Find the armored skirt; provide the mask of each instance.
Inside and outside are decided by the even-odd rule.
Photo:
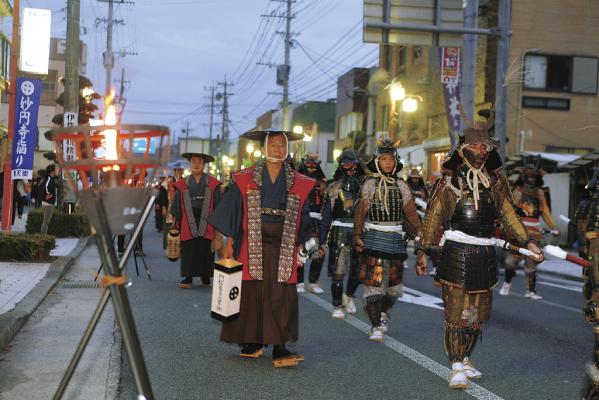
[[[278,264],[283,228],[283,222],[268,222],[262,221],[263,280],[242,281],[240,316],[236,319],[223,323],[220,340],[227,342],[241,344],[247,343],[276,344],[282,345],[286,342],[298,340],[298,298],[296,285],[278,282]]]

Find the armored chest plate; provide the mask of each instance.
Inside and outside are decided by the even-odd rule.
[[[497,214],[494,201],[491,190],[487,188],[481,188],[479,192],[478,209],[475,208],[474,196],[471,190],[466,189],[462,192],[462,196],[456,205],[454,213],[450,221],[451,228],[455,230],[459,230],[469,235],[480,237],[493,237],[495,224],[497,218]]]

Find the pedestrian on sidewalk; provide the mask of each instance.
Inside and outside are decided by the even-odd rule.
[[[282,131],[252,131],[241,136],[245,139],[260,141],[266,161],[259,160],[254,166],[233,173],[230,187],[208,221],[227,238],[223,257],[236,259],[243,264],[243,278],[241,290],[240,313],[238,318],[223,323],[220,339],[225,342],[238,344],[242,347],[240,357],[257,358],[262,357],[264,345],[273,345],[273,363],[276,368],[297,365],[304,358],[286,349],[286,342],[295,342],[298,338],[298,296],[297,289],[298,243],[305,243],[313,233],[313,225],[309,215],[308,196],[315,184],[314,180],[296,172],[285,161],[288,154],[288,141],[301,139],[303,135]]]
[[[43,221],[41,227],[40,233],[47,234],[49,224],[55,211],[57,204],[57,186],[55,181],[56,171],[56,164],[51,164],[46,167],[46,176],[44,179],[43,188],[44,188],[42,204],[43,214]]]
[[[204,285],[210,285],[213,274],[214,251],[222,248],[222,236],[214,234],[214,228],[207,221],[209,216],[220,199],[220,181],[204,172],[205,164],[215,161],[212,156],[198,152],[191,152],[181,155],[189,160],[191,173],[187,178],[178,180],[175,184],[175,196],[171,208],[171,213],[175,220],[175,225],[180,229],[181,251],[181,275],[183,279],[178,286],[187,289],[192,287],[193,277],[200,277]]]
[[[433,251],[437,226],[448,226],[441,243],[441,255],[435,279],[442,287],[445,319],[445,348],[452,370],[449,377],[449,387],[453,389],[468,389],[470,379],[478,379],[483,375],[471,363],[471,354],[481,334],[482,327],[491,317],[492,291],[497,282],[497,268],[495,256],[495,224],[498,219],[505,227],[507,238],[537,254],[539,262],[543,260],[542,252],[535,243],[530,240],[525,226],[517,214],[513,204],[509,187],[498,152],[488,133],[492,120],[481,126],[469,121],[468,126],[460,136],[459,141],[442,166],[444,175],[436,186],[428,203],[420,241],[417,246],[417,259],[415,267],[418,275],[425,275],[427,271],[427,253]]]

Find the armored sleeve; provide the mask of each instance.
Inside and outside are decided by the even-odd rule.
[[[510,189],[507,180],[503,174],[498,177],[498,181],[493,185],[492,189],[497,209],[500,222],[501,222],[508,240],[515,241],[520,244],[524,244],[528,239],[528,234],[526,228],[518,215],[514,206]]]
[[[416,211],[416,206],[410,189],[406,183],[402,181],[398,181],[398,186],[400,190],[403,201],[403,207],[408,233],[413,236],[417,236],[420,232],[422,228],[421,222]]]
[[[541,190],[539,190],[538,195],[540,201],[541,207],[541,214],[544,221],[551,229],[556,229],[557,225],[551,213],[551,210],[547,202],[544,192]]]
[[[451,184],[446,177],[440,179],[435,185],[428,203],[427,211],[422,226],[421,240],[418,246],[421,249],[428,250],[435,242],[435,238],[438,227],[447,225],[455,206],[457,198],[456,194],[450,188]]]

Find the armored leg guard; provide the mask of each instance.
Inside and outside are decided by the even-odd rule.
[[[354,297],[354,295],[360,283],[359,276],[359,266],[356,261],[352,259],[350,266],[348,279],[347,284],[346,294],[350,297]]]
[[[505,271],[505,282],[510,284],[513,278],[516,274],[516,271],[509,268],[506,268]]]
[[[320,259],[313,259],[311,262],[309,274],[309,283],[317,283],[318,280],[320,275],[323,264],[323,260],[322,258]]]
[[[469,340],[471,335],[471,328],[458,326],[446,323],[445,330],[445,349],[450,363],[462,362],[467,355],[469,345],[472,340]]]
[[[343,279],[339,280],[334,277],[331,284],[332,302],[334,307],[340,307],[342,303],[343,285]]]
[[[475,346],[479,339],[481,330],[479,329],[471,328],[467,328],[468,332],[466,334],[466,357],[470,358],[473,350],[474,350]]]
[[[303,267],[298,267],[297,272],[297,283],[303,283],[304,281],[304,267],[302,266]]]
[[[381,323],[381,317],[383,301],[384,295],[373,295],[366,298],[367,303],[365,307],[366,311],[371,322],[374,327],[378,327]]]
[[[525,277],[527,290],[530,292],[536,293],[536,271],[529,271],[531,272],[526,272]]]
[[[397,299],[398,298],[388,295],[390,294],[385,294],[382,299],[382,307],[381,311],[386,313],[395,303]]]

